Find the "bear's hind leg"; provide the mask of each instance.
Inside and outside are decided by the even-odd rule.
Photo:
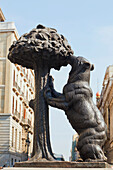
[[[82,159],[86,162],[100,162],[107,161],[107,159],[104,154],[100,146],[99,145],[91,144],[87,144],[83,146],[80,151],[80,155]]]

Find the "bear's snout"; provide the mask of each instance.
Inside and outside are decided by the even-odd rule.
[[[93,71],[94,69],[94,64],[91,64],[91,69],[89,70]]]

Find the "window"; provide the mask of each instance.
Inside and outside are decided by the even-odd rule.
[[[28,101],[28,89],[26,92],[26,98]]]
[[[17,112],[17,99],[16,102],[16,109],[15,109]]]
[[[22,80],[20,80],[20,87],[22,90]]]
[[[26,108],[24,108],[24,120],[26,116]]]
[[[19,132],[19,150],[21,150],[21,132]]]
[[[15,71],[14,69],[13,76],[13,86],[15,86]]]
[[[108,129],[110,132],[110,108],[108,106]]]
[[[30,93],[29,92],[29,102],[31,99]]]
[[[12,108],[12,112],[14,115],[14,97],[13,95],[13,99]]]
[[[20,103],[19,114],[19,119],[21,116],[21,105]]]
[[[17,129],[15,129],[15,148],[17,151]]]
[[[11,158],[11,166],[13,166],[13,158]]]
[[[16,81],[18,84],[18,73],[16,77]]]
[[[6,65],[6,61],[4,60],[0,60],[0,85],[5,85],[5,79]]]
[[[31,74],[29,77],[29,85],[31,82]]]
[[[24,84],[23,91],[25,94],[25,86]]]
[[[14,127],[12,127],[12,147],[14,147]]]
[[[6,51],[7,47],[7,34],[6,33],[2,33],[0,36],[0,57],[6,57],[6,55],[7,49]]]
[[[26,76],[28,80],[28,69],[27,71],[27,75]]]
[[[3,113],[4,111],[4,101],[5,93],[5,89],[4,88],[0,88],[0,113]]]

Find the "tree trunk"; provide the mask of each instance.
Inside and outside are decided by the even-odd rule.
[[[50,160],[54,160],[55,158],[53,155],[51,147],[49,129],[49,109],[47,104],[44,98],[44,90],[48,85],[49,73],[50,71],[47,64],[45,64],[41,61],[38,61],[38,63],[35,63],[35,92],[34,109],[34,134],[33,149],[32,158],[29,160],[33,161],[44,160],[42,159]]]

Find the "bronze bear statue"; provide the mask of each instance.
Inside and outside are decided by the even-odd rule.
[[[72,68],[69,74],[69,78],[67,83],[64,87],[63,90],[63,94],[56,92],[53,86],[52,79],[51,75],[50,77],[49,88],[45,89],[45,91],[44,95],[46,100],[48,104],[54,107],[64,110],[67,117],[70,123],[75,130],[79,135],[79,139],[78,141],[77,148],[83,161],[106,161],[107,159],[104,154],[102,150],[102,146],[103,146],[107,137],[107,127],[105,123],[102,115],[94,103],[92,99],[93,94],[91,89],[90,86],[90,71],[94,70],[94,65],[90,64],[85,58],[81,57],[78,57],[72,56],[68,59],[68,63],[72,66]]]

